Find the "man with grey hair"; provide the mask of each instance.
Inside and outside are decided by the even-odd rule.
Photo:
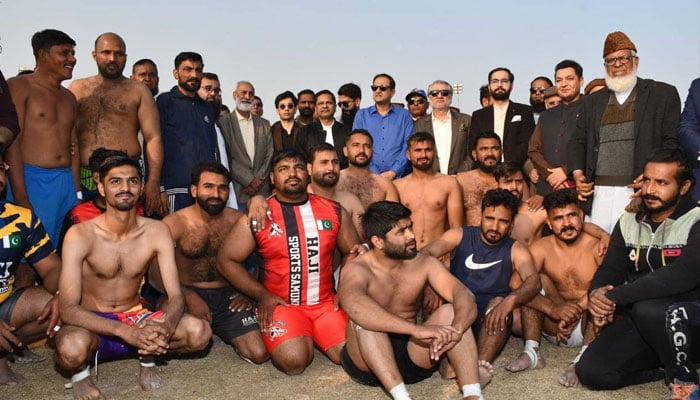
[[[636,77],[639,61],[636,46],[624,33],[619,31],[608,34],[603,51],[607,87],[584,98],[579,113],[576,130],[567,147],[568,168],[586,212],[591,215],[591,221],[610,233],[618,218],[623,214],[629,197],[641,184],[641,176],[646,156],[656,149],[676,145],[680,114],[680,99],[676,88],[665,83]]]
[[[245,212],[247,199],[258,194],[266,196],[270,193],[268,178],[270,171],[270,163],[273,152],[273,144],[269,120],[251,114],[255,95],[255,89],[249,81],[238,81],[232,96],[236,106],[234,112],[223,116],[218,120],[219,126],[227,146],[229,159],[223,164],[229,167],[231,174],[239,210]]]
[[[435,137],[437,157],[434,167],[436,171],[451,175],[471,169],[471,160],[468,156],[467,148],[471,124],[471,117],[466,114],[450,111],[453,90],[451,85],[447,82],[442,80],[436,80],[428,86],[428,99],[433,111],[415,122],[415,132],[427,132]]]

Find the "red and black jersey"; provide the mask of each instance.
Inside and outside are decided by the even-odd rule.
[[[267,202],[274,218],[269,228],[255,234],[260,253],[264,261],[264,273],[263,284],[267,290],[293,305],[313,305],[332,299],[334,295],[333,269],[332,262],[341,220],[341,207],[339,203],[310,193],[307,201],[301,204],[282,203],[273,197]]]

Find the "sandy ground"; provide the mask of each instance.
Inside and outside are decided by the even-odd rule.
[[[314,361],[303,375],[291,377],[279,372],[269,363],[256,366],[250,365],[237,357],[231,348],[217,339],[206,357],[190,359],[171,359],[159,367],[164,386],[157,391],[143,392],[137,384],[138,363],[135,359],[100,363],[97,385],[109,399],[241,399],[245,400],[264,399],[370,399],[390,399],[381,389],[362,386],[350,380],[341,367],[334,365],[318,351]],[[495,377],[484,393],[486,399],[565,399],[569,400],[622,399],[664,399],[668,392],[661,381],[615,391],[595,392],[585,389],[567,389],[556,383],[559,373],[575,355],[578,350],[558,348],[543,342],[542,352],[547,361],[546,368],[514,374],[504,370],[504,366],[522,350],[521,340],[511,339],[503,353],[495,362]],[[0,386],[0,396],[5,399],[72,399],[72,391],[62,388],[68,380],[56,371],[51,360],[36,364],[11,364],[13,370],[24,375],[26,381],[17,387]],[[408,387],[414,399],[460,399],[456,382],[443,380],[436,372],[432,378]],[[37,352],[51,359],[52,349],[40,348]]]

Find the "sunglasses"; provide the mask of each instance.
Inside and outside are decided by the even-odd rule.
[[[437,97],[439,95],[446,97],[450,95],[451,94],[450,90],[433,90],[429,92],[429,95],[433,97]]]
[[[294,107],[295,107],[293,103],[288,103],[290,104],[281,104],[277,107],[281,110],[288,109],[294,109]]]
[[[408,104],[411,105],[421,105],[425,103],[425,100],[421,98],[417,98],[419,99],[414,99],[409,101]]]
[[[342,108],[347,108],[349,107],[351,102],[349,101],[340,101],[342,102],[338,102],[337,105]]]
[[[373,92],[379,90],[383,92],[388,90],[391,87],[383,85],[379,86],[373,85],[370,87]]]
[[[542,87],[534,87],[529,89],[531,94],[540,93],[544,94],[546,90],[546,88]]]

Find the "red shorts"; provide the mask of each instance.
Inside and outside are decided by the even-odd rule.
[[[337,345],[345,342],[347,316],[343,310],[334,311],[334,304],[332,300],[312,306],[277,306],[273,313],[272,322],[267,331],[263,333],[262,337],[269,354],[279,345],[287,340],[301,336],[307,336],[311,337],[315,345],[324,352]]]

